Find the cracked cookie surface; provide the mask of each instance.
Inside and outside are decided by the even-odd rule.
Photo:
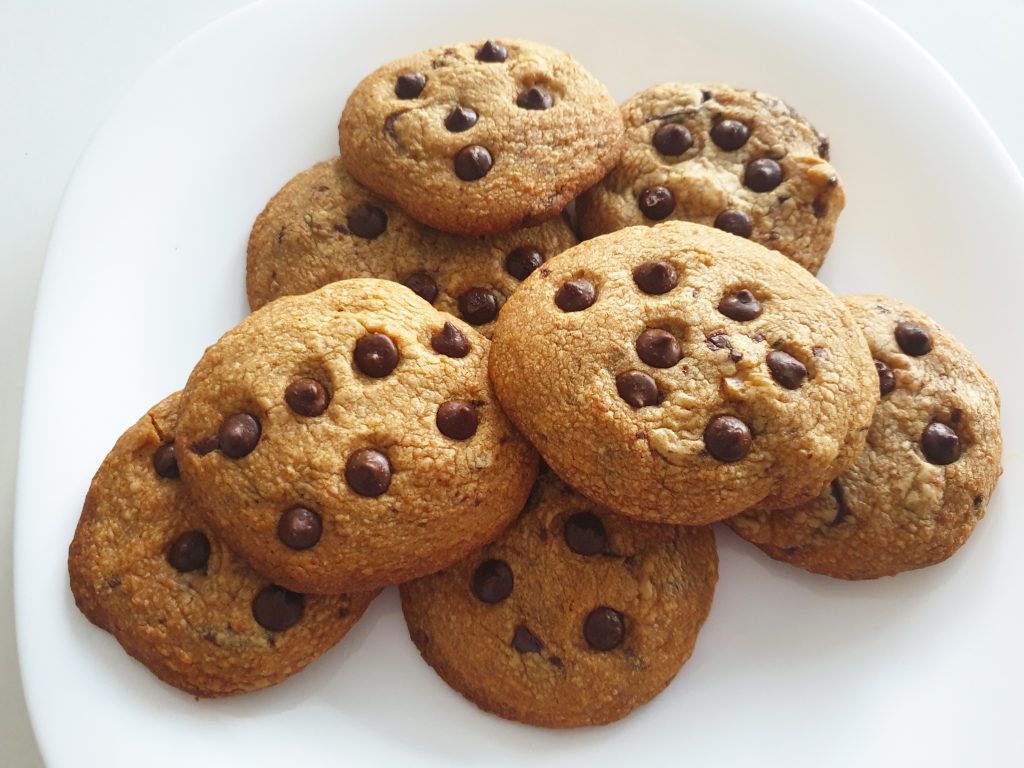
[[[662,691],[690,656],[712,602],[717,576],[717,554],[711,529],[638,522],[613,514],[573,492],[550,472],[542,473],[526,507],[515,523],[497,540],[444,571],[400,586],[402,605],[411,636],[424,658],[448,684],[485,710],[526,723],[559,728],[604,724],[621,718]]]

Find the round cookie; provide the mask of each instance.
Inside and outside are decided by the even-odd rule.
[[[496,234],[556,217],[575,196],[595,183],[618,161],[623,145],[623,120],[608,91],[565,52],[532,42],[503,40],[434,48],[384,65],[362,81],[348,99],[338,127],[343,165],[358,182],[398,204],[416,219],[437,229],[458,234]]]
[[[69,553],[70,583],[77,605],[90,621],[113,634],[126,651],[162,680],[197,697],[214,697],[257,690],[279,682],[300,670],[339,641],[356,622],[374,596],[373,592],[334,596],[305,596],[288,591],[256,573],[224,546],[197,513],[177,470],[175,432],[179,395],[175,393],[154,407],[119,439],[93,478]]]
[[[572,491],[551,473],[542,474],[527,506],[515,523],[497,540],[444,571],[400,586],[402,604],[411,637],[423,656],[447,683],[486,711],[511,719],[542,726],[561,728],[603,724],[620,719],[661,692],[690,656],[710,608],[717,577],[717,556],[713,534],[708,527],[684,527],[640,522],[614,515]]]
[[[374,279],[339,281],[307,295],[279,299],[253,314],[209,348],[193,372],[184,391],[179,428],[181,472],[217,535],[256,568],[289,589],[320,594],[369,589],[434,572],[492,539],[518,514],[536,473],[536,454],[497,407],[487,376],[488,341],[463,323],[434,309],[397,283]]]
[[[779,254],[709,227],[672,221],[653,228],[634,227],[581,243],[547,262],[508,300],[495,328],[490,364],[492,382],[506,412],[561,477],[587,496],[617,512],[645,520],[695,525],[725,519],[758,503],[770,509],[812,498],[853,461],[863,444],[878,393],[876,373],[864,337],[843,304],[807,272]]]
[[[1000,399],[995,385],[961,344],[923,313],[899,301],[884,296],[853,296],[843,299],[863,329],[876,362],[881,399],[870,429],[867,445],[854,464],[814,501],[775,513],[749,512],[728,521],[732,529],[773,557],[810,571],[846,579],[869,579],[933,565],[948,558],[966,541],[983,515],[1001,471]]]
[[[346,173],[338,157],[303,171],[285,185],[257,218],[248,242],[247,289],[250,306],[254,310],[283,295],[303,294],[340,279],[375,277],[403,283],[436,307],[464,319],[485,336],[490,336],[495,316],[507,297],[542,261],[577,243],[574,233],[562,216],[540,225],[495,236],[463,237],[445,234],[421,225],[396,206],[363,188]]]
[[[684,220],[717,227],[778,251],[816,274],[832,242],[837,219],[846,201],[836,170],[828,163],[829,141],[783,101],[766,94],[719,84],[664,83],[637,94],[621,106],[626,128],[626,147],[618,166],[577,201],[577,212],[582,236],[591,237],[633,225],[652,224],[668,219]]]

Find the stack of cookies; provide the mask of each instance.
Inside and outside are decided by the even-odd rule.
[[[616,106],[605,88],[566,53],[532,42],[492,40],[437,48],[385,65],[357,85],[339,124],[340,153],[291,179],[259,214],[248,242],[247,289],[253,313],[206,351],[183,389],[157,405],[121,437],[93,479],[69,555],[71,586],[80,609],[164,681],[202,698],[271,686],[303,668],[344,636],[380,589],[398,583],[411,639],[441,678],[480,707],[506,718],[554,728],[617,721],[664,689],[689,657],[712,602],[718,566],[712,523],[721,521],[769,555],[813,572],[846,579],[874,578],[939,563],[960,548],[982,516],[1000,473],[999,397],[996,387],[959,343],[920,311],[884,296],[835,297],[814,275],[828,252],[845,198],[825,137],[779,98],[720,84],[663,83]]]

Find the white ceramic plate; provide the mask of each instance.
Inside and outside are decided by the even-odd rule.
[[[865,6],[852,1],[638,0],[567,5],[531,0],[492,5],[448,0],[418,3],[264,2],[230,16],[177,47],[138,82],[102,127],[74,175],[55,226],[40,294],[26,391],[16,524],[16,616],[23,677],[34,726],[50,766],[313,765],[524,765],[540,759],[566,765],[756,765],[1022,765],[1024,580],[1017,568],[1024,543],[1024,516],[1013,513],[1022,488],[1020,223],[1024,209],[1023,181],[985,123],[947,75],[912,41]],[[777,564],[721,529],[721,579],[715,605],[692,660],[662,696],[618,725],[563,733],[527,728],[483,714],[446,687],[420,659],[407,637],[393,592],[380,598],[347,640],[302,674],[272,690],[231,700],[199,702],[160,683],[76,611],[67,584],[65,555],[89,479],[115,438],[152,404],[182,384],[204,347],[244,316],[244,246],[250,225],[268,197],[292,174],[337,151],[335,127],[344,99],[361,76],[393,57],[434,45],[491,36],[536,38],[571,51],[620,98],[665,80],[728,81],[784,96],[829,133],[850,200],[822,278],[838,292],[888,292],[923,307],[962,339],[1003,387],[1006,473],[977,534],[955,558],[939,567],[873,583],[842,583]]]

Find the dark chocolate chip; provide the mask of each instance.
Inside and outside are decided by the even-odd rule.
[[[285,391],[285,400],[291,410],[300,415],[308,417],[317,417],[325,412],[331,398],[327,389],[318,380],[307,377],[301,377],[293,380],[287,387]]]
[[[723,462],[734,462],[740,460],[748,454],[752,446],[752,437],[749,427],[741,420],[732,416],[717,416],[712,419],[706,427],[703,434],[705,446],[712,457]]]
[[[824,217],[827,213],[828,208],[826,201],[819,199],[815,199],[813,202],[812,207],[815,217],[819,219]]]
[[[432,277],[421,271],[410,274],[401,283],[430,304],[436,300],[439,290],[437,283]]]
[[[483,288],[473,287],[461,294],[458,299],[458,305],[460,316],[472,325],[482,325],[493,321],[497,316],[499,309],[497,299],[492,291]]]
[[[479,422],[479,416],[477,408],[469,402],[458,400],[452,400],[441,404],[438,408],[435,421],[437,427],[442,434],[456,440],[465,440],[471,437],[476,433]]]
[[[174,442],[167,442],[158,447],[152,458],[152,463],[155,471],[160,477],[168,479],[178,479],[180,476],[179,468],[176,459],[176,452]]]
[[[661,329],[647,329],[638,336],[635,347],[638,355],[642,361],[655,368],[669,368],[675,365],[682,357],[682,352],[679,342],[673,334]]]
[[[749,129],[744,123],[730,119],[724,119],[719,122],[711,129],[710,134],[713,141],[717,146],[726,151],[734,151],[742,147],[749,140]]]
[[[584,622],[583,631],[586,641],[593,649],[605,652],[613,650],[621,645],[625,637],[625,620],[623,614],[612,608],[603,606],[595,609],[589,613]]]
[[[770,158],[763,158],[753,161],[747,165],[744,177],[744,185],[756,192],[767,192],[773,190],[782,182],[784,177],[782,169],[778,162]]]
[[[876,359],[874,362],[879,378],[880,395],[884,396],[892,392],[895,388],[895,375],[891,368],[885,363]]]
[[[556,306],[564,312],[576,312],[584,310],[593,305],[596,299],[596,292],[592,283],[585,279],[576,279],[565,283],[560,287],[555,296]]]
[[[776,350],[769,353],[767,357],[767,364],[773,379],[784,388],[792,390],[798,389],[807,377],[807,368],[802,362],[785,352]]]
[[[616,378],[616,386],[619,396],[631,406],[635,408],[656,405],[660,400],[660,394],[655,380],[648,373],[633,370],[620,373]]]
[[[938,465],[947,465],[957,461],[961,454],[960,440],[955,431],[945,424],[938,422],[933,422],[926,427],[921,436],[921,446],[924,456],[930,463]]]
[[[392,372],[399,362],[399,352],[391,338],[384,334],[378,333],[369,333],[361,338],[356,344],[353,357],[356,366],[363,373],[374,378],[383,378]]]
[[[652,144],[663,156],[677,156],[683,154],[692,147],[693,142],[691,133],[685,126],[678,123],[667,123],[659,127],[653,135]]]
[[[478,599],[486,603],[493,604],[503,601],[511,594],[514,584],[513,572],[505,561],[496,559],[489,559],[481,564],[476,570],[472,579],[472,590]]]
[[[604,553],[607,549],[607,536],[605,528],[600,518],[590,512],[580,512],[569,517],[565,523],[563,532],[565,541],[570,550],[580,555],[589,556]]]
[[[204,456],[218,449],[219,445],[219,436],[210,436],[190,445],[190,450],[195,454],[199,456]]]
[[[521,654],[542,652],[543,646],[542,642],[524,625],[518,625],[515,630],[512,642],[512,647]]]
[[[521,108],[529,110],[544,110],[548,109],[552,106],[553,102],[551,95],[544,89],[537,86],[533,86],[519,93],[516,103]]]
[[[169,564],[179,572],[189,572],[206,568],[211,552],[210,542],[205,534],[197,530],[192,530],[181,534],[173,542],[168,551],[167,557]]]
[[[763,308],[760,303],[749,290],[743,289],[735,293],[724,296],[719,302],[718,311],[730,319],[741,322],[752,320],[760,316]]]
[[[638,287],[645,293],[653,295],[660,295],[668,292],[678,285],[679,277],[677,270],[669,263],[662,261],[650,261],[640,265],[633,270],[633,278]]]
[[[827,160],[829,159],[830,149],[830,141],[828,137],[821,137],[818,149],[818,153],[820,158]]]
[[[378,451],[367,449],[360,449],[353,453],[346,462],[345,477],[348,484],[357,494],[369,497],[376,497],[385,493],[391,484],[392,474],[391,466],[387,457]]]
[[[505,47],[489,39],[479,48],[476,54],[476,59],[483,62],[494,63],[504,62],[507,58],[508,52]]]
[[[829,524],[829,526],[835,526],[841,523],[851,512],[846,502],[844,490],[838,478],[834,479],[831,483],[830,487],[832,495],[836,502],[837,506],[837,512],[835,517]]]
[[[712,92],[708,90],[702,90],[702,103],[712,100],[714,98]]]
[[[387,229],[388,217],[384,210],[376,206],[368,204],[361,204],[349,212],[346,219],[349,231],[356,236],[366,239],[375,239]]]
[[[463,358],[470,352],[470,343],[462,332],[451,322],[446,322],[441,330],[434,333],[431,338],[431,346],[437,353],[454,358]]]
[[[663,186],[655,186],[645,189],[639,196],[638,203],[640,210],[646,218],[657,221],[663,220],[671,214],[675,207],[674,197],[671,191]]]
[[[726,350],[730,351],[729,357],[732,362],[739,362],[742,358],[742,354],[733,350],[732,344],[728,336],[724,331],[719,330],[706,337],[706,344],[711,351]]]
[[[518,280],[525,280],[530,274],[544,263],[544,257],[536,247],[530,246],[521,246],[511,251],[506,258],[505,263],[506,270],[510,275]]]
[[[454,158],[454,171],[458,178],[465,181],[474,181],[485,177],[494,163],[490,153],[485,147],[478,145],[469,145],[458,151]]]
[[[280,517],[277,529],[279,539],[286,546],[295,550],[307,550],[319,542],[322,534],[322,519],[318,513],[304,507],[299,506],[286,510]]]
[[[419,72],[408,72],[398,76],[394,90],[399,99],[412,99],[418,97],[423,90],[426,84],[426,76]]]
[[[743,238],[749,238],[753,230],[753,222],[751,217],[746,212],[735,209],[726,209],[717,215],[714,221],[714,226],[719,229]]]
[[[273,631],[283,631],[293,626],[301,620],[304,610],[304,596],[286,589],[277,585],[269,585],[259,592],[254,599],[252,605],[252,612],[256,621],[264,628]]]
[[[476,124],[478,117],[476,111],[470,108],[456,105],[446,118],[444,123],[447,130],[451,132],[462,132],[467,130]]]
[[[226,418],[221,425],[218,436],[218,443],[222,452],[230,458],[237,459],[244,457],[253,451],[260,440],[261,430],[258,420],[250,414],[242,413],[236,413]]]
[[[902,321],[897,324],[895,331],[895,338],[900,348],[905,354],[916,357],[925,355],[932,350],[932,339],[930,333],[920,325],[907,321]]]

